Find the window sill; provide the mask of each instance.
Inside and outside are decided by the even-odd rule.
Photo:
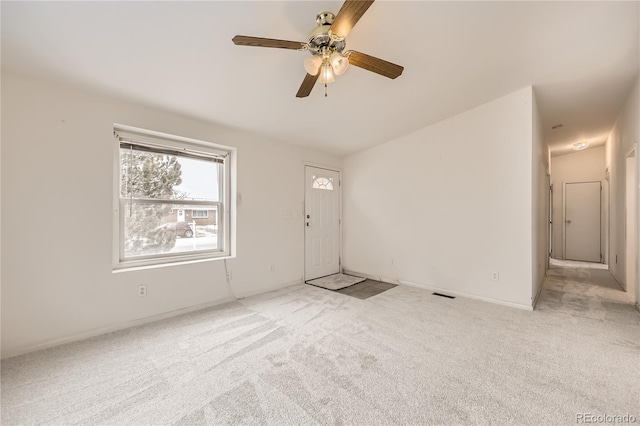
[[[181,266],[191,264],[201,263],[206,262],[213,262],[223,260],[232,259],[236,257],[232,255],[225,255],[223,256],[215,257],[211,258],[195,259],[182,260],[148,265],[133,265],[121,264],[113,267],[112,272],[114,274],[126,272],[130,272],[153,269],[176,266]]]

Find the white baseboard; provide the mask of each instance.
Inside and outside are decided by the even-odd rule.
[[[235,300],[230,297],[221,299],[172,311],[108,326],[80,333],[65,337],[6,351],[2,353],[2,359],[5,359],[69,343],[78,341],[108,333],[138,326],[185,314],[208,308]],[[301,283],[299,280],[294,281],[267,288],[245,293],[241,295],[237,295],[238,299],[269,292]]]
[[[542,282],[539,288],[537,293],[534,298],[532,302],[532,309],[530,310],[535,310],[536,307],[543,289],[544,288],[544,284],[547,276],[545,271],[545,274],[542,279]]]
[[[362,277],[373,280],[397,285],[400,284],[397,280],[390,278],[378,276],[371,275],[363,273],[351,271],[349,270],[343,270],[344,274]]]
[[[370,279],[393,284],[399,284],[423,289],[453,296],[469,298],[502,305],[524,310],[533,311],[533,305],[531,306],[515,303],[487,297],[479,296],[462,292],[454,291],[433,286],[385,277],[375,276],[367,274],[345,270],[344,273],[352,275],[361,276]]]
[[[400,284],[424,289],[458,297],[463,297],[483,301],[497,304],[510,307],[529,311],[533,311],[533,306],[525,305],[493,298],[475,295],[463,292],[455,291],[449,289],[445,289],[433,286],[409,282],[402,280],[398,280]]]
[[[303,284],[303,279],[288,282],[265,288],[247,292],[242,293],[237,295],[238,299],[242,299],[253,296],[266,293],[277,290],[296,285]]]
[[[620,286],[626,293],[627,291],[626,284],[617,276],[613,270],[609,267],[609,271],[614,278]]]
[[[12,357],[69,343],[125,329],[130,328],[165,319],[208,308],[235,300],[231,298],[222,299],[164,313],[129,321],[76,334],[62,338],[56,339],[3,352],[2,359],[6,359]]]

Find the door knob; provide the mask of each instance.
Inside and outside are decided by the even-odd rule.
[[[567,225],[568,224],[571,224],[571,220],[566,220]]]
[[[306,218],[309,219],[310,219],[310,215],[306,215]]]

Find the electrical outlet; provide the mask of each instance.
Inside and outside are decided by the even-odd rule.
[[[230,271],[227,271],[226,276],[227,276],[227,280],[232,280],[232,271],[228,270]]]
[[[492,280],[495,281],[499,281],[499,272],[492,272],[491,275]]]
[[[141,297],[146,297],[147,295],[147,286],[145,285],[142,285],[138,286],[138,296]]]

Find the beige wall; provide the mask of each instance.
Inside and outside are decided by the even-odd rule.
[[[220,260],[112,273],[113,125],[117,123],[237,147],[237,257],[228,261],[233,277],[232,284],[238,296],[263,292],[302,281],[303,272],[304,240],[302,214],[304,198],[304,162],[341,167],[340,159],[243,132],[48,82],[2,73],[2,204],[5,208],[2,213],[2,354],[7,356],[130,325],[135,321],[229,299],[231,295],[226,283],[224,263]],[[137,285],[147,284],[147,297],[137,297]],[[49,209],[47,215],[41,215],[41,208]],[[268,271],[273,262],[276,271]]]
[[[526,308],[532,306],[532,99],[532,88],[529,87],[405,136],[348,157],[344,161],[344,269],[391,281],[432,288]],[[492,280],[492,272],[499,272],[499,281]]]
[[[532,257],[532,297],[534,305],[541,291],[548,266],[549,236],[549,169],[550,165],[549,148],[542,136],[542,125],[534,90],[532,110]]]
[[[564,259],[564,253],[563,234],[564,230],[563,221],[563,204],[564,196],[563,192],[564,182],[602,181],[606,186],[605,177],[605,147],[601,146],[558,156],[551,157],[551,176],[553,187],[553,236],[552,257],[556,259]],[[601,249],[604,253],[606,234],[606,224],[603,201],[603,211],[601,215],[602,224]]]
[[[609,254],[609,269],[626,288],[626,272],[625,249],[626,241],[625,210],[626,174],[625,157],[640,140],[640,80],[637,80],[617,118],[616,123],[607,141],[606,148],[606,164],[610,171],[609,187],[610,201],[609,199],[610,218],[609,231],[610,235]],[[636,293],[636,300],[640,300],[640,295]],[[636,169],[638,160],[640,156],[636,155]],[[640,286],[636,286],[637,291]]]

